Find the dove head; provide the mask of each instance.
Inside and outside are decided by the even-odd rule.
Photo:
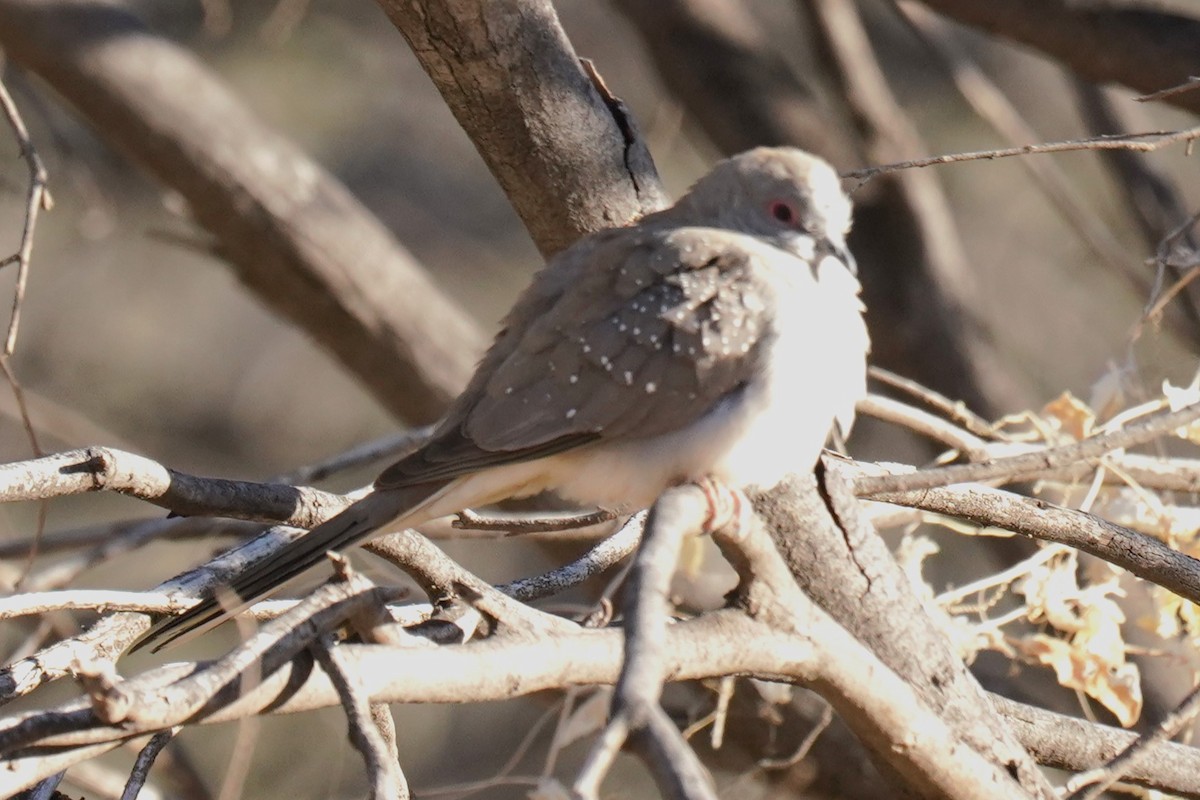
[[[745,232],[769,240],[777,246],[809,259],[822,250],[836,254],[854,272],[854,264],[845,249],[845,237],[851,222],[851,203],[841,188],[837,172],[824,160],[794,148],[763,148],[751,150],[721,162],[707,175],[699,180],[676,205],[702,224]]]

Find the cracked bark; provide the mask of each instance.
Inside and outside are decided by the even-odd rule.
[[[541,253],[547,258],[587,233],[631,222],[668,204],[651,159],[629,117],[605,100],[603,88],[586,73],[561,27],[549,0],[474,0],[450,3],[439,0],[378,0],[381,7],[403,35],[514,206]]]

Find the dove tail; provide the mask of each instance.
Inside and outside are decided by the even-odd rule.
[[[270,595],[285,583],[321,561],[327,552],[343,550],[363,540],[382,527],[394,521],[409,525],[426,521],[422,511],[447,485],[434,483],[372,493],[267,557],[232,577],[228,583],[203,598],[182,614],[164,619],[155,625],[131,648],[130,653],[148,646],[156,652],[169,645],[183,642],[200,635],[239,613],[256,601]]]

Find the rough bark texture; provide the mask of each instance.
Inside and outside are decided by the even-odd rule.
[[[548,0],[411,0],[379,0],[381,6],[409,44],[457,119],[477,147],[544,256],[549,257],[587,233],[628,223],[667,204],[652,161],[621,111],[613,108],[585,73]]]
[[[951,651],[944,635],[937,630],[884,543],[870,525],[859,519],[846,481],[827,471],[820,486],[814,476],[793,477],[769,492],[752,497],[756,511],[763,517],[802,590],[917,690],[923,699],[978,751],[994,763],[1004,765],[1036,797],[1044,781],[1028,754],[997,716],[961,658]]]

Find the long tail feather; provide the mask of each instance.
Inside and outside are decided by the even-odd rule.
[[[286,545],[269,557],[233,577],[229,583],[198,602],[180,615],[164,619],[157,623],[131,648],[130,652],[149,646],[156,652],[167,646],[189,640],[211,629],[244,610],[254,602],[269,595],[285,583],[321,561],[327,552],[343,550],[361,541],[392,521],[401,520],[406,524],[418,524],[428,517],[418,517],[420,511],[445,486],[433,485],[375,492],[350,506],[342,512]]]

